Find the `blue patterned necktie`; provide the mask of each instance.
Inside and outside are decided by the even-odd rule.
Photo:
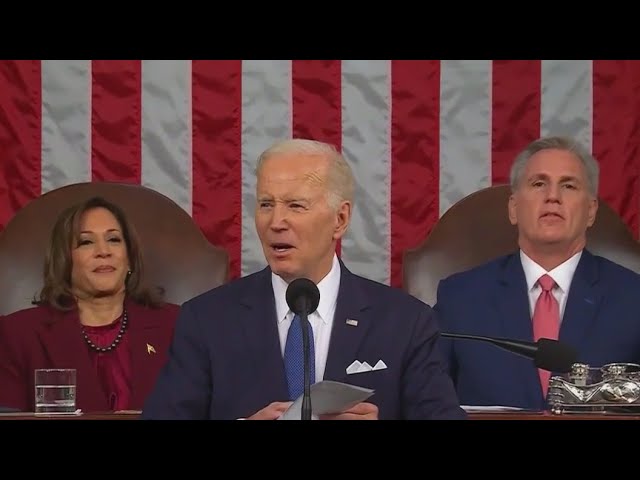
[[[288,334],[285,347],[284,359],[290,400],[295,400],[303,394],[304,384],[304,358],[301,320],[299,316],[295,315],[289,328]],[[310,385],[315,384],[315,364],[314,341],[313,330],[308,323],[309,339],[309,355],[310,377]]]

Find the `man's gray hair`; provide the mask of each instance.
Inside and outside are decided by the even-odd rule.
[[[581,162],[585,169],[589,191],[594,197],[598,197],[599,173],[599,165],[597,161],[585,147],[575,140],[567,137],[557,136],[550,136],[541,138],[532,142],[517,156],[512,165],[510,175],[511,190],[515,191],[519,185],[528,160],[535,154],[542,150],[549,149],[556,149],[568,151],[574,154]]]
[[[327,157],[331,164],[328,172],[327,187],[328,193],[327,200],[331,208],[337,209],[342,201],[350,201],[353,205],[354,189],[354,179],[352,171],[348,163],[342,154],[333,145],[318,141],[306,139],[288,139],[279,142],[273,145],[263,152],[258,158],[255,173],[257,177],[265,160],[272,156],[282,154],[320,155]]]

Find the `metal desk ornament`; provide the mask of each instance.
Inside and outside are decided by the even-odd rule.
[[[569,373],[558,376],[552,376],[549,382],[547,401],[552,414],[577,413],[598,413],[627,414],[640,413],[640,365],[632,363],[614,363],[606,364],[599,368],[595,368],[585,364],[575,363]]]

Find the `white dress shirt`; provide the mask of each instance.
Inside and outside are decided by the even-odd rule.
[[[340,266],[336,255],[334,255],[332,269],[317,285],[320,292],[320,298],[319,305],[316,311],[309,315],[308,319],[313,329],[315,356],[315,380],[319,383],[323,378],[327,357],[341,275]],[[282,355],[283,357],[289,328],[294,316],[286,301],[286,292],[288,285],[281,277],[272,273],[272,284],[274,292],[279,335]]]
[[[526,279],[527,284],[530,309],[530,314],[532,317],[536,303],[541,292],[541,287],[536,283],[542,275],[547,274],[555,281],[557,286],[553,289],[552,293],[559,303],[560,315],[560,322],[562,320],[566,306],[567,298],[571,283],[577,266],[581,257],[582,251],[577,253],[564,262],[548,272],[542,267],[536,263],[521,250],[520,256]]]

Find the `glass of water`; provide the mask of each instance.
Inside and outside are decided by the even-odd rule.
[[[76,369],[35,369],[35,413],[40,414],[68,414],[76,411]]]

